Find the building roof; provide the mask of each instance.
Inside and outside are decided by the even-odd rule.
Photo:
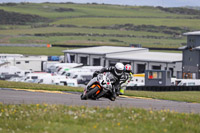
[[[24,55],[20,54],[0,54],[1,58],[2,56],[5,57],[22,57]]]
[[[181,47],[177,48],[181,50],[187,49],[187,46],[183,46]]]
[[[182,34],[187,36],[190,35],[200,35],[200,31],[195,31],[193,32],[189,32]]]
[[[193,49],[197,50],[200,50],[200,46],[196,47]]]
[[[65,50],[62,52],[67,53],[65,52],[70,53],[76,53],[91,54],[104,54],[117,53],[124,52],[133,51],[148,50],[147,48],[138,48],[128,47],[124,47],[108,46],[100,46],[98,47],[94,47],[84,48],[69,50]]]
[[[140,53],[126,53],[119,55],[107,55],[106,58],[113,59],[119,59],[128,60],[143,61],[160,62],[169,62],[169,63],[173,62],[177,62],[182,61],[182,54],[178,53],[171,53],[155,52],[142,52]]]
[[[6,59],[8,60],[7,61],[11,60],[20,61],[47,61],[47,56],[46,58],[44,57],[10,57]]]

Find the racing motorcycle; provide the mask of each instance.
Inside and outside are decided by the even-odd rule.
[[[116,80],[115,79],[112,73],[108,72],[103,72],[105,73],[99,73],[97,76],[90,80],[89,84],[88,82],[88,86],[87,88],[89,89],[85,89],[82,95],[81,94],[81,99],[84,100],[91,99],[95,100],[100,98],[103,97],[109,98],[111,101],[115,101],[116,97],[115,93],[115,89],[113,87],[113,82],[114,84]]]

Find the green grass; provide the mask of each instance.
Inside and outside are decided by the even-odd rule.
[[[57,133],[93,133],[103,133],[107,132],[112,133],[176,133],[196,133],[200,132],[200,114],[190,114],[171,112],[164,110],[158,111],[146,110],[131,108],[103,108],[95,107],[91,108],[83,106],[79,107],[59,105],[48,105],[44,103],[43,105],[38,104],[34,105],[8,105],[0,104],[0,132],[7,133],[13,132],[18,133],[23,133],[27,132],[36,133],[40,132]]]
[[[156,8],[150,7],[146,7],[128,6],[108,5],[102,5],[74,4],[52,4],[54,3],[46,4],[45,3],[41,4],[30,3],[28,4],[19,4],[16,6],[10,6],[12,7],[6,6],[1,6],[0,9],[3,9],[7,11],[17,12],[21,13],[39,15],[44,17],[53,18],[57,17],[61,18],[73,16],[92,16],[105,17],[109,16],[118,17],[120,16],[125,17],[134,17],[132,16],[139,17],[147,17],[145,16],[152,17],[159,17],[163,18],[168,17],[172,18],[181,17],[179,18],[191,17],[188,15],[184,15],[169,13],[164,12]],[[73,8],[75,12],[55,12],[55,9],[60,8]]]
[[[143,47],[162,47],[167,48],[165,47],[172,48],[177,48],[182,46],[182,43],[185,43],[185,41],[181,39],[161,39],[147,38],[149,37],[144,38],[139,36],[140,37],[105,37],[85,36],[48,36],[50,37],[41,36],[35,37],[37,36],[15,36],[17,37],[13,37],[5,39],[4,38],[0,38],[0,40],[5,40],[5,41],[10,43],[33,44],[33,43],[44,44],[50,43],[51,44],[78,45],[87,45],[85,44],[92,45],[103,45],[122,46],[129,46],[129,44],[142,44]],[[110,40],[118,40],[118,42],[114,42]]]
[[[192,29],[199,29],[200,27],[199,23],[200,21],[199,19],[177,19],[159,18],[122,18],[102,18],[104,19],[96,17],[91,18],[77,18],[65,19],[59,20],[55,22],[52,23],[55,24],[72,24],[80,26],[108,26],[116,24],[126,24],[143,25],[143,24],[146,25],[165,26],[167,26],[174,27],[172,26],[183,27],[188,27]]]
[[[46,22],[47,27],[43,27],[41,23],[37,23],[26,25],[0,25],[0,43],[20,43],[25,44],[34,43],[43,44],[41,43],[62,44],[68,44],[79,45],[83,44],[92,45],[107,45],[128,46],[130,43],[135,44],[142,44],[143,47],[171,47],[176,48],[182,46],[183,43],[186,43],[186,38],[180,35],[168,34],[158,29],[156,29],[161,31],[157,32],[148,30],[138,29],[140,30],[125,30],[124,28],[118,29],[107,29],[91,28],[94,27],[103,26],[107,26],[111,27],[117,24],[134,24],[135,26],[142,25],[164,26],[173,27],[178,27],[183,29],[176,31],[178,34],[182,34],[182,32],[197,30],[200,28],[200,20],[192,17],[199,17],[195,15],[186,15],[170,13],[162,11],[160,9],[153,7],[124,6],[114,5],[107,5],[85,4],[63,4],[44,3],[40,4],[32,3],[27,3],[25,4],[18,4],[15,6],[0,6],[0,9],[11,12],[16,12],[24,14],[29,14],[42,16],[47,18],[51,20],[50,22]],[[68,35],[62,36],[46,36],[38,37],[33,34],[42,34],[51,33],[55,34],[58,33],[70,33],[103,34],[131,35],[133,35],[136,37],[114,37],[76,36],[72,36]],[[71,8],[75,11],[71,12],[57,12],[54,10],[59,8]],[[63,28],[57,27],[61,24],[67,25],[73,25],[77,26],[76,28],[62,27]],[[42,28],[32,28],[36,25]],[[119,42],[112,42],[113,39]],[[165,28],[165,30],[172,30]],[[159,37],[156,39],[154,38]]]
[[[45,34],[46,33],[91,33],[108,34],[116,34],[116,33],[119,30],[103,29],[96,29],[80,27],[48,27],[32,28],[28,27],[20,28],[21,27],[15,29],[15,27],[11,25],[8,25],[7,24],[7,29],[10,26],[11,28],[12,29],[0,30],[0,34],[9,35],[24,35],[28,34],[29,35],[33,35],[39,33]],[[122,30],[121,32],[117,33],[117,34],[122,35],[127,35],[144,36],[156,36],[160,37],[162,36],[171,37],[171,35],[166,35],[163,33],[158,33],[154,32],[154,33],[142,31],[130,31]],[[4,25],[5,26],[4,24],[2,27],[2,29]]]
[[[65,50],[70,49],[68,48],[52,47],[51,48],[41,47],[0,47],[0,53],[15,54],[33,55],[63,55],[62,51]]]
[[[160,92],[144,91],[127,91],[129,90],[125,91],[125,95],[139,97],[152,98],[156,99],[171,100],[178,101],[191,102],[200,103],[200,91],[180,91],[164,92]]]
[[[6,81],[0,80],[0,87],[3,88],[10,88],[23,89],[27,89],[42,90],[57,91],[71,91],[82,92],[83,90],[83,88],[76,87],[64,86],[52,85],[42,84],[26,83],[20,82],[16,82]]]
[[[9,37],[1,37],[0,41],[4,41],[8,43],[25,43],[27,44],[32,43],[47,44],[45,43],[56,44],[68,44],[79,45],[83,44],[94,45],[114,45],[127,46],[131,43],[137,44],[141,44],[145,47],[178,47],[182,46],[181,44],[185,42],[186,38],[177,38],[173,39],[170,35],[164,35],[164,33],[154,33],[142,31],[124,31],[118,32],[118,30],[93,29],[83,28],[71,28],[63,27],[65,28],[55,27],[45,27],[47,28],[20,29],[0,30],[0,34],[3,34]],[[63,34],[67,33],[67,34],[71,33],[72,34],[76,33],[93,34],[98,34],[103,35],[101,34],[112,35],[133,35],[136,37],[111,37],[89,36],[69,36],[71,35],[65,36],[34,36],[34,34],[45,34],[48,33],[59,33]],[[165,36],[167,38],[165,39],[155,39],[148,36],[161,37]],[[111,41],[112,39],[119,40],[119,42],[113,42]]]

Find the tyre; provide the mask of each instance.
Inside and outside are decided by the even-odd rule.
[[[89,98],[87,96],[82,94],[80,97],[81,97],[81,100],[87,100]]]
[[[90,90],[86,93],[86,95],[88,98],[92,98],[95,99],[95,97],[94,97],[96,93],[99,89],[97,86],[96,87]]]

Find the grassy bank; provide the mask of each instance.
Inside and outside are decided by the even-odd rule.
[[[70,49],[68,48],[52,47],[51,48],[41,47],[0,47],[0,53],[13,54],[17,54],[32,55],[63,55],[62,51],[65,50]]]
[[[64,86],[53,85],[39,84],[29,83],[17,82],[13,82],[0,80],[0,88],[10,88],[23,89],[27,89],[42,90],[57,91],[71,91],[82,92],[83,90],[83,88],[74,87]]]
[[[60,4],[56,3],[20,3],[11,5],[6,3],[4,4],[0,4],[0,9],[2,13],[2,18],[5,18],[0,23],[0,43],[16,43],[29,44],[33,43],[44,44],[50,43],[51,44],[63,44],[67,45],[69,44],[78,45],[82,44],[95,45],[108,45],[127,46],[130,44],[140,44],[144,47],[180,47],[186,44],[186,37],[182,36],[183,32],[193,31],[200,28],[199,23],[200,14],[198,10],[192,10],[193,14],[187,9],[177,8],[179,9],[164,9],[156,7],[132,6],[107,5],[105,4],[80,4],[64,3]],[[29,15],[24,21],[24,14]],[[38,18],[38,22],[33,21],[35,17]],[[3,14],[9,14],[9,16]],[[17,13],[17,19],[15,18]]]
[[[180,91],[164,92],[160,92],[144,91],[127,91],[129,90],[125,91],[125,95],[129,96],[142,97],[158,99],[171,100],[178,101],[193,102],[200,103],[200,91]]]
[[[0,104],[0,132],[8,133],[12,132],[19,133],[23,133],[27,132],[36,133],[40,132],[51,133],[63,133],[67,132],[80,133],[80,132],[85,133],[91,132],[100,133],[108,132],[111,133],[128,133],[132,132],[141,133],[195,133],[200,132],[200,115],[196,114],[188,114],[164,111],[148,111],[140,109],[130,108],[101,108],[95,107],[91,108],[82,106],[83,107],[75,107],[60,105],[49,105],[45,104],[41,105],[4,105]]]

